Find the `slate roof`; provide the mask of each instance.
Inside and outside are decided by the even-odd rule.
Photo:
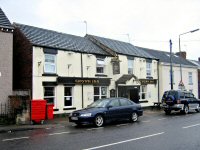
[[[161,51],[148,49],[149,48],[142,48],[143,50],[152,55],[155,57],[156,57],[161,61],[159,62],[170,63],[170,52]],[[187,60],[183,58],[178,56],[179,55],[175,55],[173,52],[172,54],[172,63],[176,64],[180,64],[181,63],[182,65],[195,66],[194,64]],[[142,47],[137,47],[140,48]]]
[[[0,9],[0,27],[12,29],[13,28],[10,22],[5,14],[1,8]]]
[[[195,65],[199,67],[197,68],[200,68],[200,61],[192,60],[188,60],[191,62]]]
[[[37,46],[46,47],[52,48],[65,50],[70,51],[87,53],[105,55],[110,55],[104,51],[100,48],[94,44],[89,40],[85,38],[73,35],[63,33],[45,29],[40,28],[22,24],[14,23],[14,26],[19,28],[21,31],[33,45]]]
[[[114,51],[119,54],[129,55],[139,57],[154,59],[158,59],[156,57],[152,56],[153,55],[146,53],[148,52],[143,51],[143,49],[135,47],[135,46],[129,43],[124,42],[120,41],[107,38],[91,35],[86,35],[86,38],[90,36],[94,38],[104,45],[108,47]]]

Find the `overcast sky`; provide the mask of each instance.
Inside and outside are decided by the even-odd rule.
[[[0,6],[3,10],[11,22],[15,22],[39,27],[75,35],[82,36],[86,35],[86,25],[83,21],[87,21],[87,33],[95,35],[114,39],[132,43],[134,45],[162,51],[169,51],[169,40],[172,39],[173,45],[172,49],[174,53],[179,51],[178,42],[178,38],[179,34],[199,28],[200,28],[200,0],[0,0]],[[197,60],[200,55],[200,31],[189,33],[181,36],[181,50],[187,52],[187,58]]]

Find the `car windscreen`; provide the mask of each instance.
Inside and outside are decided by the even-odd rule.
[[[89,105],[88,107],[106,107],[106,105],[111,101],[107,99],[100,99],[102,100],[98,100]]]
[[[177,101],[178,97],[178,92],[176,91],[168,91],[167,96],[168,97],[169,96],[173,96]]]

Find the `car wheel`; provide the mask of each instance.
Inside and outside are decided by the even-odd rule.
[[[184,111],[184,114],[188,114],[189,110],[189,108],[186,104],[184,107],[183,113]]]
[[[170,115],[171,114],[171,110],[164,110],[166,115]]]
[[[131,122],[136,122],[138,120],[138,116],[137,113],[133,112],[131,115],[131,120],[130,118]]]
[[[99,127],[103,126],[104,122],[104,119],[102,115],[97,115],[95,118],[94,122],[97,127]]]

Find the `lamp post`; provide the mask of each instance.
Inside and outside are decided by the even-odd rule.
[[[179,52],[181,55],[181,42],[180,37],[185,34],[192,33],[197,31],[200,29],[194,29],[196,30],[192,30],[181,34],[179,34]],[[184,87],[183,81],[182,78],[182,65],[180,61],[180,77],[181,79],[179,85],[181,89]]]
[[[171,38],[169,42],[170,44],[170,80],[171,86],[171,90],[173,90],[173,75],[172,62],[172,43]]]

